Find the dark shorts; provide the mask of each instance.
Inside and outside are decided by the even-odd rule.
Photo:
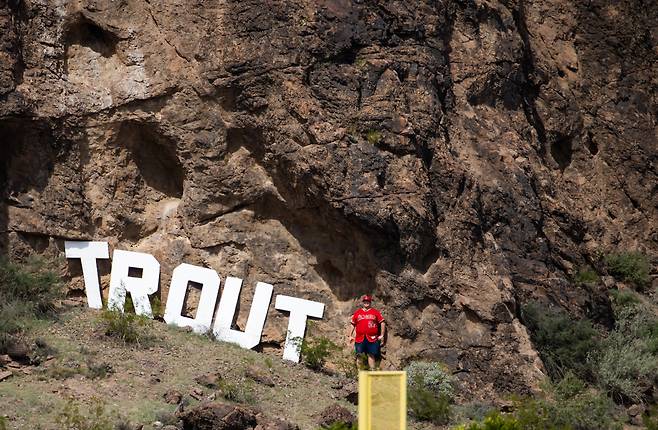
[[[360,343],[355,343],[355,350],[357,354],[366,354],[371,355],[375,357],[380,357],[380,341],[378,340],[374,342],[370,342],[367,338],[364,338],[364,341]]]

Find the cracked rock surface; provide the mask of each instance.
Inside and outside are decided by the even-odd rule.
[[[544,373],[518,315],[522,303],[543,297],[581,315],[605,305],[602,291],[573,286],[568,280],[579,267],[593,262],[601,252],[640,249],[655,260],[658,256],[658,4],[638,0],[592,1],[463,0],[405,1],[294,0],[94,1],[0,0],[0,253],[20,257],[32,252],[62,254],[63,240],[107,240],[112,247],[152,253],[161,264],[161,293],[164,304],[172,269],[182,262],[205,266],[245,280],[238,326],[243,328],[256,281],[273,283],[276,294],[286,294],[327,303],[321,331],[340,342],[357,296],[369,291],[390,323],[387,364],[394,368],[413,358],[444,360],[469,392],[523,392],[534,388]],[[263,336],[264,348],[281,348],[288,316],[271,308]],[[70,262],[73,294],[83,290],[79,264]],[[99,268],[104,289],[108,286],[109,264]]]

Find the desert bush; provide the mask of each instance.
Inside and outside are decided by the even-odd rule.
[[[538,398],[514,398],[514,413],[507,415],[502,415],[496,411],[488,414],[483,421],[458,427],[463,430],[483,430],[506,429],[540,430],[555,429],[584,430],[614,430],[621,429],[621,425],[615,419],[615,406],[611,399],[603,394],[589,388],[585,382],[570,372],[557,384],[546,384],[545,389],[547,396]]]
[[[642,253],[638,252],[624,252],[607,255],[604,259],[605,264],[609,273],[617,279],[633,284],[637,289],[642,290],[649,284],[650,280],[649,271],[650,273],[650,265],[648,257]]]
[[[409,386],[407,394],[408,406],[409,411],[414,418],[420,421],[427,421],[441,425],[449,423],[451,413],[451,399],[444,394],[437,394],[426,387],[418,379],[417,383]]]
[[[648,409],[643,416],[643,423],[646,429],[647,430],[658,430],[658,405],[654,405],[654,406]]]
[[[486,418],[480,422],[476,422],[468,424],[464,424],[456,427],[455,430],[525,430],[514,416],[507,415],[503,415],[496,411],[489,413]]]
[[[323,337],[311,338],[305,338],[297,341],[297,342],[303,363],[308,367],[314,370],[322,370],[327,359],[333,352],[338,350],[338,346],[333,342],[327,338],[322,336]]]
[[[430,421],[436,424],[446,424],[449,420],[452,412],[451,408],[454,392],[452,377],[443,364],[436,362],[425,362],[420,361],[411,363],[407,368],[408,386],[407,393],[409,410],[412,416],[421,421]]]
[[[489,414],[497,410],[495,406],[489,403],[486,403],[474,401],[460,405],[454,406],[453,410],[455,422],[474,421],[476,422],[484,420]]]
[[[533,410],[532,406],[527,405],[534,401],[540,405],[534,409],[542,412],[544,419],[544,423],[558,428],[570,428],[574,430],[620,429],[621,425],[615,420],[615,404],[606,395],[588,387],[586,383],[572,373],[568,373],[560,382],[547,388],[552,397],[551,399],[532,400],[526,401],[526,405],[521,404],[518,409],[517,416],[522,424],[527,425],[534,421],[528,417],[532,414],[522,412]]]
[[[82,412],[79,405],[72,400],[68,401],[61,412],[57,416],[55,420],[61,430],[113,430],[114,426],[110,417],[105,410],[103,403],[97,399],[94,398],[87,413]]]
[[[619,308],[630,305],[640,303],[640,299],[637,293],[633,291],[629,290],[618,290],[614,289],[609,291],[610,295],[612,299],[613,305]]]
[[[587,358],[600,347],[597,333],[588,319],[572,320],[565,311],[548,307],[536,302],[532,302],[522,308],[522,317],[525,324],[529,329],[532,342],[539,353],[550,377],[554,380],[560,380],[570,370],[580,377],[588,380],[592,378],[592,370]]]
[[[374,130],[369,130],[366,134],[366,138],[368,142],[372,145],[376,145],[380,142],[382,138],[382,134],[378,131]]]
[[[343,422],[336,422],[327,427],[323,427],[319,430],[358,430],[358,426],[356,422],[351,425],[349,425]]]
[[[580,268],[573,277],[573,282],[577,285],[581,286],[585,285],[589,285],[589,286],[598,284],[600,282],[600,278],[597,272],[590,267],[586,266]]]
[[[49,378],[60,380],[64,380],[72,377],[83,372],[78,363],[70,362],[65,363],[58,363],[51,366],[45,371],[45,376]],[[43,376],[41,379],[45,379]]]
[[[0,416],[0,430],[7,430],[7,419],[4,417]]]
[[[126,312],[122,313],[117,310],[104,310],[101,316],[101,321],[105,335],[120,340],[125,343],[134,344],[140,344],[148,338],[143,329],[148,321],[145,317]]]
[[[254,393],[250,386],[246,384],[234,384],[222,379],[218,383],[219,391],[223,398],[236,403],[251,404],[256,404],[256,399]]]
[[[4,353],[18,334],[25,331],[33,320],[51,317],[54,313],[54,303],[63,296],[63,290],[59,277],[47,267],[52,263],[42,258],[32,257],[21,265],[4,260],[0,260],[0,354]]]
[[[102,362],[98,363],[92,360],[88,360],[86,364],[87,368],[85,374],[88,378],[93,379],[103,379],[114,373],[114,370],[110,363],[106,362]]]
[[[334,356],[332,356],[332,362],[335,364],[336,368],[341,374],[350,379],[357,379],[360,370],[367,369],[368,365],[367,354],[359,354],[357,355],[353,348],[351,351],[347,352],[341,350]],[[356,363],[358,358],[358,364]]]
[[[4,302],[21,302],[29,305],[33,315],[40,316],[51,314],[54,309],[54,302],[63,296],[62,286],[59,277],[46,266],[53,263],[36,256],[26,260],[24,264],[19,265],[5,260],[0,261],[0,294]]]
[[[639,303],[634,303],[623,306],[615,307],[616,319],[615,329],[609,333],[608,337],[603,341],[600,353],[590,358],[596,364],[595,371],[597,383],[606,390],[616,399],[621,401],[630,400],[636,402],[641,402],[658,377],[658,319],[651,309]]]
[[[154,319],[162,320],[164,316],[164,307],[159,296],[154,296],[150,298],[150,301],[152,312]]]
[[[442,363],[436,362],[429,362],[417,361],[409,364],[406,369],[409,387],[417,386],[425,388],[438,396],[443,396],[450,400],[454,398],[453,377]]]

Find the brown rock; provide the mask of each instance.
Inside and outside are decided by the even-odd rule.
[[[299,427],[296,425],[280,419],[274,418],[265,418],[260,416],[256,418],[258,419],[258,423],[254,430],[299,430]]]
[[[218,373],[210,373],[198,376],[194,379],[198,384],[211,389],[215,389],[219,388],[222,380],[222,376]]]
[[[344,424],[348,427],[351,427],[354,422],[355,422],[356,418],[349,410],[344,407],[337,404],[333,404],[324,409],[320,414],[320,416],[317,422],[321,428],[327,428],[331,426],[336,423],[340,423]]]
[[[7,350],[7,355],[15,361],[23,363],[24,362],[28,362],[29,360],[30,349],[29,345],[21,341],[11,342]]]
[[[241,407],[216,402],[204,405],[188,410],[178,416],[182,420],[184,429],[205,430],[242,430],[250,427],[254,427],[257,424],[255,415],[253,412]]]
[[[175,390],[168,390],[163,396],[164,399],[166,403],[171,404],[177,404],[181,403],[182,399],[182,395],[179,391]]]
[[[14,374],[10,371],[0,371],[0,381],[2,381],[12,376]]]
[[[248,367],[245,371],[245,376],[259,383],[274,388],[275,384],[271,376],[266,373],[258,367],[254,365]]]
[[[191,397],[197,400],[201,400],[201,399],[203,395],[203,390],[196,388],[189,393],[189,394]]]

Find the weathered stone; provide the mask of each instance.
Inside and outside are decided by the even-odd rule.
[[[211,403],[194,408],[181,414],[180,417],[183,423],[183,429],[188,430],[242,430],[248,428],[253,428],[256,424],[256,418],[254,413],[248,410],[243,408],[222,403]]]
[[[194,378],[195,382],[203,386],[211,389],[215,389],[219,388],[222,380],[222,376],[218,373],[206,373],[208,374],[201,375]]]
[[[355,422],[356,418],[349,410],[344,407],[337,404],[333,404],[324,409],[320,414],[320,416],[317,422],[321,428],[328,428],[335,424],[342,423],[348,428],[351,428],[352,424]]]
[[[24,363],[29,361],[29,356],[31,351],[29,346],[27,343],[20,341],[15,341],[10,343],[7,349],[7,355],[15,361],[19,362]]]
[[[271,376],[264,372],[263,370],[256,366],[252,365],[245,369],[245,376],[259,383],[270,387],[274,387],[275,385],[274,381]]]
[[[2,381],[12,376],[14,374],[10,371],[0,371],[0,381]]]
[[[164,399],[166,403],[171,404],[177,404],[181,403],[182,398],[182,394],[179,391],[175,390],[168,390],[163,396]]]

